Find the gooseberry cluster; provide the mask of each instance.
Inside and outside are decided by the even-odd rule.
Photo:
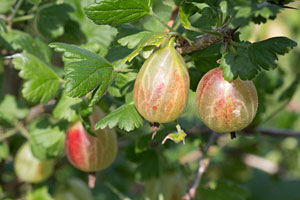
[[[174,120],[180,116],[187,103],[189,91],[189,77],[186,65],[182,57],[173,46],[174,40],[170,39],[167,46],[154,53],[146,60],[138,74],[134,87],[134,103],[139,113],[148,121],[154,123],[166,123]],[[251,123],[255,116],[258,104],[258,99],[256,89],[252,81],[244,81],[238,78],[230,82],[224,80],[221,68],[215,68],[206,73],[200,81],[197,88],[196,95],[196,105],[198,113],[204,124],[217,133],[223,133],[234,132],[243,129]]]

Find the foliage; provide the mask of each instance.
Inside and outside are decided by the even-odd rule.
[[[0,199],[27,199],[31,200],[76,199],[180,199],[194,180],[200,157],[205,155],[205,162],[209,163],[197,189],[196,199],[293,199],[300,199],[298,190],[300,175],[300,158],[299,139],[285,135],[299,134],[300,128],[299,106],[300,98],[299,88],[300,76],[299,63],[300,51],[296,41],[300,41],[299,14],[299,2],[274,0],[79,0],[0,0],[0,194]],[[133,87],[138,73],[146,59],[163,47],[170,38],[175,38],[175,47],[182,55],[186,63],[190,78],[189,103],[177,121],[164,124],[148,124],[138,112],[133,102]],[[249,127],[237,133],[237,139],[231,140],[228,134],[221,135],[210,144],[211,131],[204,125],[196,114],[195,93],[198,83],[205,73],[220,65],[224,79],[231,81],[238,78],[255,82],[258,95],[258,113]],[[93,106],[99,106],[107,114],[95,124],[95,129],[115,128],[118,134],[119,153],[115,162],[108,168],[98,173],[95,190],[87,189],[85,173],[71,167],[64,155],[65,134],[69,123],[80,120],[89,133],[93,135],[89,118]],[[38,184],[20,183],[13,169],[15,155],[21,145],[29,140],[32,153],[39,160],[54,160],[56,169],[49,179]],[[152,131],[157,131],[155,138],[151,140]],[[283,138],[274,137],[279,132]],[[259,159],[253,163],[249,158]]]

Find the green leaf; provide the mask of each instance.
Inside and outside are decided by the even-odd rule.
[[[66,94],[71,97],[77,97],[85,95],[91,91],[95,90],[90,104],[91,106],[99,100],[110,85],[116,75],[112,65],[105,59],[98,55],[92,52],[82,48],[72,45],[61,43],[52,43],[48,46],[55,48],[56,51],[64,53],[64,57],[65,57],[71,60],[66,64],[65,69],[66,74],[65,78],[66,82],[65,86],[66,90]]]
[[[189,29],[191,26],[191,22],[190,24],[189,17],[190,17],[195,14],[198,10],[198,8],[191,3],[185,2],[184,1],[180,7],[179,13],[182,26],[186,28],[187,29]]]
[[[7,33],[7,28],[5,23],[3,19],[0,19],[0,31],[2,31],[6,33]]]
[[[259,67],[257,68],[262,68],[266,70],[273,69],[277,67],[277,64],[274,62],[278,60],[278,55],[284,55],[284,54],[289,52],[292,48],[297,46],[296,42],[288,38],[284,37],[274,37],[269,39],[251,44],[249,47],[248,51],[251,62],[257,65]]]
[[[11,95],[5,95],[3,99],[1,100],[0,105],[0,124],[2,124],[11,125],[15,123],[13,122],[19,119],[23,119],[27,116],[28,112],[28,110],[24,104],[16,100],[16,97]]]
[[[23,96],[27,99],[31,101],[36,102],[40,101],[40,103],[45,103],[55,96],[60,86],[59,77],[55,72],[55,70],[49,65],[45,63],[33,55],[25,52],[23,53],[14,55],[13,62],[16,69],[20,70],[19,76],[27,81],[24,83],[24,87],[22,91]]]
[[[96,129],[103,129],[108,126],[110,128],[112,128],[118,125],[119,128],[129,132],[130,131],[135,130],[133,129],[138,128],[143,125],[143,120],[137,111],[135,107],[133,102],[131,102],[123,105],[106,116],[96,123],[95,128]]]
[[[297,46],[297,43],[285,37],[274,37],[260,42],[252,43],[241,42],[233,45],[239,46],[233,51],[233,50],[224,54],[221,59],[220,66],[223,71],[223,75],[226,80],[231,81],[239,76],[243,80],[250,80],[254,78],[256,74],[262,70],[268,70],[276,68],[277,64],[274,62],[278,60],[278,55],[283,55],[288,52],[294,47]]]
[[[104,94],[107,90],[114,80],[117,74],[117,72],[115,71],[111,71],[111,73],[105,77],[104,78],[101,84],[98,88],[94,90],[93,96],[90,102],[89,106],[92,106],[99,101]]]
[[[100,0],[102,1],[97,1],[93,4],[89,5],[84,8],[86,15],[97,24],[107,25],[118,26],[125,23],[129,23],[137,20],[149,14],[150,14],[152,5],[152,0]]]
[[[45,160],[57,157],[58,156],[63,153],[64,148],[64,144],[65,132],[66,124],[55,124],[50,121],[49,117],[45,116],[42,117],[34,121],[30,124],[29,132],[30,134],[31,142],[30,144],[33,151],[34,156],[38,158],[38,159]]]
[[[147,41],[153,34],[152,32],[148,31],[144,31],[131,35],[124,37],[118,40],[118,43],[122,45],[122,46],[126,46],[130,49],[132,49],[136,47],[141,43]]]
[[[56,38],[59,36],[63,35],[64,31],[64,28],[65,24],[70,18],[68,13],[73,11],[73,9],[70,5],[66,4],[62,4],[48,3],[50,4],[46,4],[41,7],[40,8],[36,15],[36,20],[35,18],[36,25],[40,33],[46,38]]]
[[[142,50],[146,47],[152,46],[156,47],[160,46],[163,40],[167,33],[154,33],[148,32],[150,33],[141,33],[143,34],[138,33],[130,36],[128,36],[119,40],[118,42],[122,42],[121,44],[127,45],[126,44],[130,45],[130,47],[135,46],[137,46],[137,48],[131,53],[122,60],[122,63],[125,63],[126,61],[130,62],[133,58],[137,56],[141,50]],[[136,44],[130,41],[136,37],[137,34],[138,36],[138,41],[140,38],[140,41]],[[142,38],[139,36],[143,36]],[[152,47],[152,49],[151,52],[153,49]]]
[[[81,104],[82,99],[78,98],[73,98],[66,95],[65,92],[63,92],[60,99],[53,110],[53,116],[58,119],[64,119],[70,121],[68,122],[72,122],[79,118],[78,117],[76,111],[79,106],[80,102]]]
[[[217,43],[212,45],[207,48],[197,51],[191,54],[191,56],[195,63],[195,66],[202,72],[208,72],[209,70],[218,66],[217,60],[221,58],[221,54],[220,51],[221,47],[221,43]]]
[[[77,97],[86,95],[89,92],[98,87],[101,83],[107,79],[110,79],[110,75],[111,76],[113,71],[113,67],[109,64],[105,62],[101,62],[94,60],[82,60],[84,61],[75,62],[68,64],[65,69],[66,73],[65,80],[67,81],[65,85],[67,95],[73,97]]]
[[[9,152],[9,145],[8,147],[7,143],[5,143],[1,141],[0,142],[0,163],[3,159],[4,160],[8,158],[10,153]],[[1,192],[0,194],[1,196]]]
[[[0,35],[10,44],[14,51],[15,50],[22,50],[36,56],[41,59],[47,63],[51,63],[51,52],[48,46],[38,38],[34,38],[30,35],[24,32],[16,30],[11,30],[6,33],[4,32],[0,32]]]
[[[111,96],[116,97],[121,97],[128,94],[129,92],[133,90],[134,82],[136,78],[137,74],[138,73],[134,73],[130,72],[131,73],[119,73],[116,77],[114,83],[115,84],[111,86],[108,91]]]
[[[253,79],[258,72],[255,65],[251,62],[248,56],[248,50],[245,48],[237,48],[237,54],[229,52],[224,54],[221,59],[220,66],[222,69],[223,75],[225,80],[230,81],[239,77],[243,80],[249,79],[249,80]]]
[[[53,199],[49,193],[48,192],[48,188],[46,186],[42,186],[44,187],[37,188],[33,190],[28,192],[26,195],[26,200],[53,200]]]
[[[68,58],[69,59],[74,59],[78,61],[86,59],[98,60],[102,62],[106,62],[108,63],[105,59],[95,53],[83,48],[79,47],[75,45],[68,44],[56,42],[48,44],[50,47],[55,49],[55,51],[59,52],[64,53],[64,57]]]
[[[11,10],[11,9],[15,2],[15,0],[0,0],[0,13],[2,14],[6,13]]]

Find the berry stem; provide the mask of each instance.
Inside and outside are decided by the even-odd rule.
[[[95,187],[96,177],[95,175],[97,174],[94,172],[90,172],[88,175],[88,184],[89,188],[94,188]]]
[[[234,139],[238,136],[236,136],[236,132],[232,132],[230,133],[231,135],[231,139]]]

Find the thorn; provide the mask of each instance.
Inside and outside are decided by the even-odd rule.
[[[235,139],[236,137],[236,132],[232,132],[230,133],[231,135],[231,139]]]

